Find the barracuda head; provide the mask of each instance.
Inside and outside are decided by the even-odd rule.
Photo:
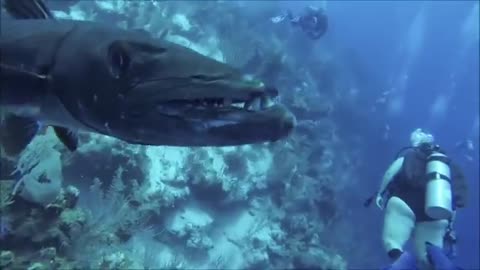
[[[78,89],[66,91],[57,90],[58,95],[67,109],[80,121],[97,132],[113,136],[132,143],[154,145],[193,146],[214,146],[237,145],[273,141],[286,137],[292,130],[295,124],[295,117],[281,105],[274,103],[275,89],[266,87],[262,82],[248,77],[230,66],[207,57],[181,46],[152,38],[147,35],[120,30],[102,29],[95,28],[86,30],[90,38],[71,38],[75,42],[68,46],[68,50],[57,54],[64,64],[58,62],[52,76],[70,79],[56,82],[55,89]],[[85,81],[85,77],[73,74],[88,74],[89,80]],[[70,36],[82,34],[80,30]]]

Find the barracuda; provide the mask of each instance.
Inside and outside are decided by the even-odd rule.
[[[33,137],[38,123],[54,127],[55,132],[69,149],[75,150],[77,146],[75,131],[87,131],[114,137],[129,143],[152,145],[190,146],[215,146],[238,145],[274,141],[287,137],[295,126],[295,118],[285,107],[274,102],[275,90],[265,86],[262,82],[248,78],[238,70],[184,47],[153,37],[142,31],[130,31],[99,23],[67,20],[56,20],[41,0],[2,0],[3,5],[13,19],[2,19],[0,44],[1,106],[3,117],[1,138],[4,149],[11,154],[20,151]]]

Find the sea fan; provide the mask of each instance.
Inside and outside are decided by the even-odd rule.
[[[90,188],[89,192],[84,193],[79,202],[79,206],[85,209],[88,214],[86,224],[81,228],[72,233],[71,237],[72,243],[69,252],[81,262],[90,263],[96,259],[101,258],[102,255],[113,250],[112,242],[120,240],[114,236],[122,229],[122,232],[134,230],[130,228],[124,229],[125,224],[136,226],[140,217],[131,207],[129,198],[124,195],[125,189],[122,179],[123,168],[119,168],[113,180],[111,185],[105,193],[102,187],[102,182],[97,178],[94,179],[94,183]],[[89,257],[85,257],[87,253]]]
[[[129,198],[124,195],[125,185],[124,185],[121,177],[124,170],[120,167],[117,171],[112,183],[107,192],[104,192],[102,188],[102,182],[96,177],[88,193],[84,195],[85,199],[81,206],[85,207],[89,213],[89,217],[87,220],[87,227],[95,228],[101,231],[106,230],[110,230],[123,224],[128,220],[132,218],[132,212],[129,203]]]

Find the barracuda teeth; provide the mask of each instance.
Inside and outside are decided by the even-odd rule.
[[[244,102],[236,102],[231,98],[220,98],[216,99],[212,98],[208,99],[196,99],[191,101],[183,106],[190,108],[203,109],[210,108],[214,108],[233,107],[253,111],[260,111],[270,107],[274,105],[273,100],[268,96],[256,96],[258,97],[253,97],[248,100]]]
[[[245,105],[245,103],[243,102],[239,102],[241,103],[234,103],[230,105],[237,108],[239,108],[243,109]]]
[[[244,109],[249,110],[257,111],[261,110],[261,98],[259,97],[254,97],[256,98],[252,98],[246,102],[245,101],[245,105],[243,107]]]
[[[247,109],[246,110],[250,109],[251,105],[252,106],[254,99],[249,99],[251,100],[246,101],[243,107],[243,109]]]
[[[263,96],[261,99],[261,107],[262,109],[266,109],[271,107],[275,105],[275,104],[271,98],[267,96]]]
[[[258,111],[262,110],[261,103],[261,98],[259,97],[255,98],[254,98],[251,106],[254,111]]]

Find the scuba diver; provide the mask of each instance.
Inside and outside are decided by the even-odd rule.
[[[466,207],[467,186],[463,174],[440,147],[434,144],[434,136],[419,129],[415,129],[411,135],[411,146],[403,148],[385,173],[379,191],[366,202],[365,206],[369,205],[374,197],[377,206],[385,211],[382,238],[384,246],[389,257],[393,262],[389,267],[384,268],[390,270],[423,269],[450,270],[457,269],[451,260],[455,255],[455,247],[456,239],[453,224],[457,208]],[[402,250],[413,232],[415,254]]]
[[[311,6],[308,6],[305,10],[303,14],[299,16],[295,16],[289,11],[282,15],[271,18],[272,23],[278,23],[288,19],[291,25],[296,27],[300,27],[305,34],[312,40],[316,40],[323,36],[326,32],[328,28],[328,18],[324,11],[324,9]]]
[[[473,158],[475,150],[473,140],[469,139],[465,139],[456,143],[455,148],[457,150],[461,152],[464,158],[470,162],[472,162],[474,158]]]

